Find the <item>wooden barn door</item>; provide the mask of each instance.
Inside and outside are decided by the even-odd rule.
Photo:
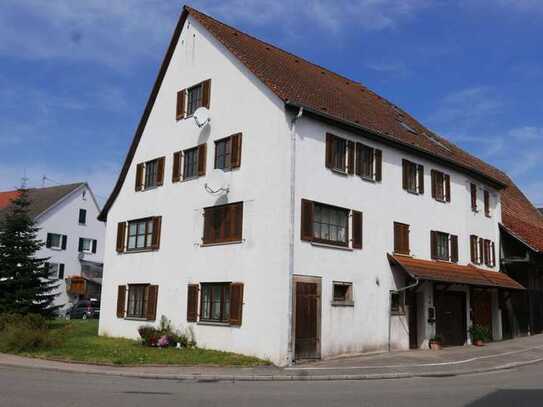
[[[320,279],[304,277],[295,277],[294,284],[295,295],[294,300],[295,313],[294,317],[295,343],[295,359],[320,358]]]
[[[444,346],[461,346],[465,344],[466,338],[466,295],[462,292],[441,292],[437,291],[436,324],[437,335],[442,338]]]

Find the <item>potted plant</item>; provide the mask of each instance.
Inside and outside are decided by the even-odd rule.
[[[484,346],[484,343],[490,341],[490,334],[488,328],[480,325],[475,324],[471,326],[469,330],[473,345],[478,346]]]
[[[430,339],[429,343],[430,349],[435,350],[439,350],[441,349],[442,339],[437,335],[436,335]]]

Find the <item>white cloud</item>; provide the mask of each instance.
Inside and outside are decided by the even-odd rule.
[[[33,59],[47,59],[62,58],[94,61],[116,67],[126,67],[137,58],[160,55],[166,44],[181,10],[181,4],[175,0],[46,0],[4,0],[0,17],[0,54]],[[308,24],[321,28],[324,33],[344,31],[344,23],[365,30],[380,30],[395,27],[400,22],[413,16],[421,9],[429,5],[429,0],[339,0],[335,1],[309,0],[276,1],[272,0],[197,0],[191,3],[194,7],[232,24],[269,25],[284,32],[284,36],[303,34]]]
[[[543,128],[540,128],[532,126],[523,126],[525,127],[516,128],[509,131],[509,136],[515,140],[524,141],[538,141],[543,142]]]

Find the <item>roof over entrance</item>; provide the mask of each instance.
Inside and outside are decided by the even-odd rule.
[[[422,260],[404,256],[396,256],[388,254],[388,257],[391,264],[398,266],[415,279],[434,281],[457,284],[463,284],[484,287],[494,287],[523,290],[525,288],[505,274],[500,272],[489,271],[470,265],[465,266],[446,262]]]

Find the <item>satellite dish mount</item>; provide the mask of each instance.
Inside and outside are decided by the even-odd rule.
[[[193,114],[194,121],[198,128],[201,128],[208,124],[211,120],[209,116],[209,110],[205,107],[202,106],[197,109],[196,110]]]

